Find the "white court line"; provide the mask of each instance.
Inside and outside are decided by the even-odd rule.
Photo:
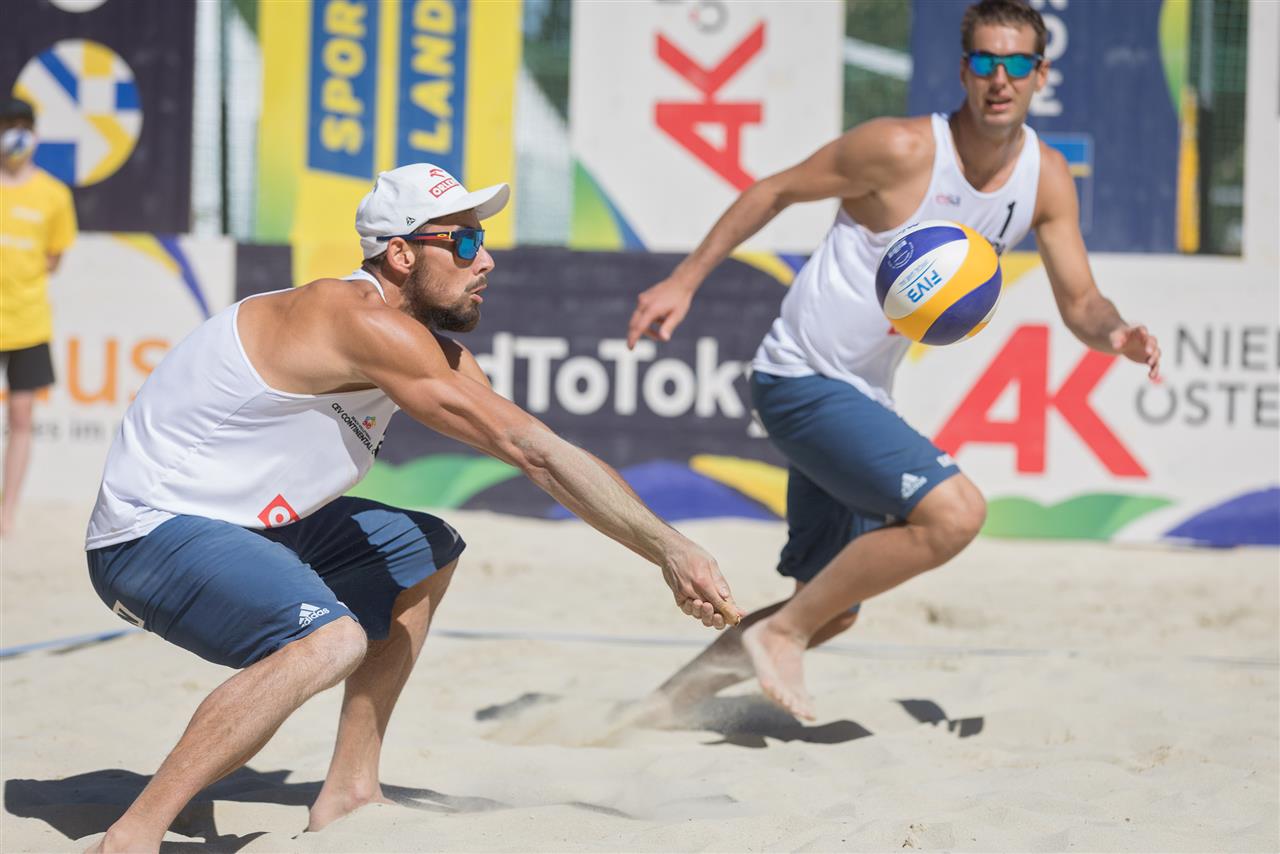
[[[829,643],[816,648],[817,652],[869,659],[907,659],[914,660],[950,657],[1003,658],[1040,658],[1093,659],[1153,662],[1170,661],[1280,671],[1280,660],[1242,656],[1166,655],[1119,653],[1102,650],[996,647],[972,647],[944,645],[866,643]],[[530,640],[546,642],[609,645],[701,648],[708,642],[699,639],[656,636],[635,636],[529,630],[476,629],[455,629],[439,628],[432,631],[432,636],[463,640]],[[9,647],[0,649],[0,659],[38,651],[53,651],[110,640],[142,630],[130,628],[78,635]]]

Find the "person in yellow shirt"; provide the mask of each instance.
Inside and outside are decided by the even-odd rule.
[[[52,313],[47,294],[48,277],[76,236],[77,224],[70,188],[32,162],[37,143],[32,105],[15,98],[0,104],[0,363],[6,367],[8,387],[8,433],[4,447],[2,492],[0,496],[0,535],[12,531],[20,489],[27,467],[32,441],[34,404],[37,392],[55,382],[51,357]]]

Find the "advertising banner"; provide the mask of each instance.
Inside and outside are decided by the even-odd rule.
[[[1164,380],[1152,385],[1143,367],[1084,348],[1063,325],[1037,255],[1011,252],[1002,261],[1007,286],[993,323],[972,340],[944,348],[913,347],[899,369],[895,390],[901,415],[952,455],[989,498],[988,536],[1237,544],[1280,543],[1280,303],[1272,270],[1226,259],[1104,254],[1094,257],[1095,274],[1124,313],[1158,334],[1164,350]],[[478,330],[458,338],[472,349],[497,390],[619,469],[642,497],[668,519],[716,516],[779,518],[785,513],[786,464],[752,420],[744,372],[778,308],[788,271],[730,261],[713,273],[673,342],[627,350],[622,335],[637,292],[671,266],[673,256],[546,249],[500,253]],[[402,414],[395,420],[372,473],[355,491],[370,498],[419,506],[480,508],[557,518],[568,514],[516,471],[433,433]],[[1222,283],[1212,300],[1205,298],[1208,281]]]
[[[34,162],[73,188],[80,227],[84,230],[188,231],[190,224],[192,109],[195,4],[163,0],[108,0],[98,3],[44,2],[40,0],[7,0],[0,29],[0,90],[34,105],[39,143]]]
[[[64,501],[91,506],[109,447],[123,413],[149,373],[172,346],[213,313],[230,304],[234,287],[234,245],[229,239],[180,237],[139,233],[99,234],[82,234],[63,258],[57,273],[51,278],[49,292],[53,307],[54,337],[51,346],[56,376],[55,385],[38,396],[35,410],[32,458],[22,493],[31,499]]]
[[[1121,252],[1171,252],[1178,249],[1180,123],[1190,4],[1182,0],[1129,0],[1123,3],[1102,3],[1089,0],[1056,0],[1032,3],[1043,15],[1049,35],[1046,56],[1051,61],[1047,85],[1033,100],[1028,121],[1046,143],[1062,152],[1076,181],[1080,200],[1082,229],[1090,250]],[[960,22],[970,0],[914,0],[911,41],[913,67],[907,108],[911,114],[952,111],[962,104]],[[1188,171],[1182,184],[1194,187],[1195,175]],[[1193,157],[1184,159],[1183,171],[1195,168]],[[1183,216],[1193,215],[1183,204]]]
[[[678,339],[660,347],[643,340],[634,351],[626,349],[625,327],[640,286],[656,279],[675,262],[673,256],[529,248],[497,253],[479,327],[457,338],[474,353],[496,389],[570,440],[615,465],[658,511],[673,518],[724,514],[776,519],[776,512],[751,496],[761,489],[751,480],[758,474],[776,486],[781,459],[752,427],[744,371],[786,292],[775,277],[736,260],[722,265],[710,276]],[[392,423],[372,473],[355,490],[356,494],[412,506],[481,508],[532,515],[564,514],[554,501],[508,465],[479,455],[401,414]],[[730,482],[749,483],[745,492],[726,485]]]
[[[1160,338],[1164,362],[1162,383],[1150,383],[1140,365],[1085,349],[1060,323],[1044,269],[1036,263],[1020,276],[1006,257],[1007,286],[994,323],[971,342],[938,349],[917,348],[899,368],[897,398],[902,414],[951,454],[989,496],[988,533],[1010,536],[1137,540],[1170,539],[1207,543],[1280,542],[1280,299],[1273,270],[1228,259],[1100,254],[1091,258],[1097,280],[1127,318],[1144,324]]]
[[[689,251],[731,202],[754,181],[798,163],[840,133],[845,4],[828,0],[789,4],[750,0],[731,2],[648,0],[620,4],[575,0],[571,40],[570,135],[575,167],[571,243],[575,248]],[[810,252],[832,220],[835,202],[791,207],[754,238],[747,248],[777,252]]]
[[[299,281],[352,269],[360,260],[353,223],[356,208],[378,172],[409,163],[428,161],[444,167],[471,189],[514,179],[513,114],[515,80],[520,58],[520,4],[451,0],[299,0],[259,5],[263,74],[263,107],[259,133],[257,238],[265,242],[293,243]],[[514,240],[512,210],[486,221],[488,245],[501,247]]]

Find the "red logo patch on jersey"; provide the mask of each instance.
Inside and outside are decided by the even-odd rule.
[[[298,521],[299,516],[280,493],[257,515],[266,528],[272,528]]]

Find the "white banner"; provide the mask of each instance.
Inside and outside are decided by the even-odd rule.
[[[571,144],[576,163],[574,227],[576,245],[688,252],[738,194],[754,181],[796,164],[841,133],[844,3],[820,0],[801,3],[656,0],[609,2],[576,0],[573,8],[570,115]],[[797,206],[785,212],[745,246],[748,250],[809,253],[831,223],[835,202]],[[617,236],[630,231],[641,245]]]
[[[990,534],[1145,540],[1165,538],[1220,542],[1265,542],[1280,525],[1280,297],[1275,269],[1226,258],[1098,254],[1090,257],[1099,285],[1131,323],[1143,323],[1158,336],[1163,352],[1163,381],[1153,385],[1140,365],[1085,349],[1067,330],[1058,315],[1044,269],[1031,256],[1015,255],[1004,258],[1007,285],[993,323],[974,339],[944,348],[914,348],[898,372],[896,394],[901,414],[953,456],[990,498]]]
[[[85,233],[70,248],[49,285],[54,315],[54,337],[51,346],[56,376],[56,384],[36,399],[32,456],[22,492],[23,500],[58,500],[92,505],[109,447],[123,413],[144,380],[168,350],[209,315],[230,304],[234,293],[234,243],[227,238],[198,239],[144,234]]]

